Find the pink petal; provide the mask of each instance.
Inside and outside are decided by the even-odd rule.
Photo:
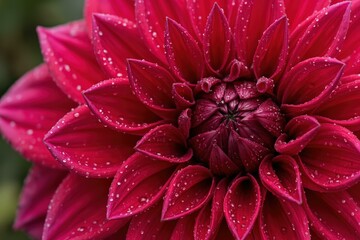
[[[141,135],[147,132],[154,127],[166,122],[160,118],[144,106],[132,92],[129,83],[126,79],[117,78],[115,79],[111,79],[101,82],[84,92],[84,96],[87,103],[92,112],[105,124],[119,131],[128,133],[139,134]]]
[[[133,217],[130,223],[126,239],[143,240],[147,240],[151,239],[158,240],[166,240],[170,239],[174,229],[176,225],[176,221],[161,221],[161,215],[162,207],[161,202],[144,211],[140,214]]]
[[[265,31],[260,39],[254,55],[253,65],[254,71],[256,78],[259,78],[263,76],[273,79],[277,79],[284,69],[286,63],[288,52],[289,43],[288,42],[288,25],[287,18],[284,16],[269,26]]]
[[[188,215],[178,220],[171,236],[170,240],[182,240],[184,239],[189,240],[193,240],[194,238],[194,233],[193,235],[194,230],[195,218],[194,214],[190,215]]]
[[[218,107],[217,106],[213,101],[205,99],[201,99],[197,100],[193,110],[194,111],[192,119],[192,126],[193,128],[198,126],[202,123],[209,119],[212,115],[218,111]]]
[[[190,133],[191,123],[191,119],[192,113],[191,109],[187,108],[179,115],[178,122],[179,129],[184,137],[187,139],[188,139]]]
[[[206,168],[198,165],[192,165],[182,169],[175,175],[170,184],[164,199],[164,203],[162,213],[162,220],[169,220],[179,218],[195,211],[205,205],[212,195],[215,188],[215,182],[210,171]]]
[[[320,126],[319,122],[315,118],[306,115],[302,115],[294,118],[290,120],[287,124],[285,128],[285,133],[278,137],[276,141],[274,146],[276,151],[283,154],[295,155],[302,151],[306,146],[316,135]]]
[[[302,200],[301,195],[302,191],[302,187],[299,168],[296,162],[292,157],[285,155],[279,155],[275,157],[268,156],[262,161],[260,165],[259,172],[260,178],[265,187],[275,195],[279,197],[296,203],[301,204]]]
[[[100,0],[102,1],[94,0],[86,0],[85,3],[84,11],[87,27],[90,33],[92,32],[92,28],[93,18],[94,13],[104,13],[114,15],[123,18],[125,18],[129,20],[134,22],[135,20],[135,15],[134,2],[132,1],[127,1],[105,0]]]
[[[201,79],[203,75],[204,69],[204,60],[202,52],[199,48],[197,43],[187,31],[187,30],[180,25],[180,24],[169,18],[168,18],[166,22],[165,39],[165,51],[168,63],[172,71],[181,79],[186,82],[195,83]]]
[[[136,153],[124,162],[124,163],[119,169],[115,176],[110,188],[107,210],[108,219],[122,218],[134,215],[141,212],[158,201],[163,195],[174,171],[175,171],[176,166],[170,163],[159,161],[155,161],[139,153]]]
[[[20,201],[16,218],[14,225],[15,228],[23,230],[29,233],[33,237],[37,239],[41,238],[46,215],[49,203],[58,186],[67,174],[65,171],[56,170],[38,165],[34,165],[30,171],[25,181],[25,186],[24,186],[20,197]]]
[[[226,179],[222,179],[217,185],[216,189],[214,190],[214,194],[212,200],[203,207],[200,211],[196,219],[194,230],[194,238],[197,240],[203,240],[214,239],[220,227],[223,217],[223,203],[224,199],[227,189],[228,182]]]
[[[288,201],[283,201],[277,198],[268,191],[260,214],[260,223],[262,238],[265,239],[300,239],[309,240],[311,239],[308,220],[302,206]]]
[[[300,61],[314,57],[321,57],[325,56],[332,57],[336,57],[346,36],[349,24],[351,6],[349,0],[332,6],[328,8],[324,8],[320,13],[317,13],[315,18],[307,28],[302,36],[300,36],[296,39],[291,38],[290,41],[294,41],[296,43],[290,56],[288,66],[293,66]]]
[[[38,34],[40,39],[40,43],[44,59],[48,66],[52,76],[59,87],[72,99],[80,103],[84,102],[81,91],[100,81],[104,78],[103,74],[98,65],[93,52],[93,48],[87,33],[84,21],[79,21],[48,29],[41,27],[38,28]]]
[[[317,134],[304,149],[299,155],[301,159],[299,162],[301,168],[304,185],[304,187],[327,190],[340,190],[348,187],[356,183],[360,178],[360,142],[354,134],[345,128],[331,124],[322,124],[319,129]]]
[[[330,5],[330,0],[320,0],[316,1],[310,0],[297,1],[289,0],[284,0],[285,7],[287,18],[288,16],[291,31],[295,28],[308,17],[317,12]]]
[[[225,197],[224,202],[224,212],[226,220],[231,231],[235,238],[240,239],[244,239],[248,235],[252,228],[258,215],[261,203],[261,197],[260,188],[255,178],[250,175],[238,178],[233,182],[228,191]]]
[[[120,166],[134,151],[133,149],[139,137],[131,135],[119,133],[105,127],[94,117],[86,106],[81,106],[64,116],[49,132],[46,136],[44,141],[55,158],[70,170],[85,176],[100,177],[107,177],[114,176]]]
[[[193,106],[195,103],[194,94],[193,96],[193,91],[188,84],[184,83],[174,83],[172,87],[172,92],[175,103],[178,109],[184,109]]]
[[[110,180],[98,179],[93,179],[83,178],[76,175],[69,175],[60,185],[52,199],[46,219],[43,236],[42,240],[63,239],[102,239],[113,234],[124,225],[128,222],[128,219],[110,221],[106,219],[106,205],[108,189],[110,185]]]
[[[358,204],[349,193],[348,191],[344,191],[331,193],[320,193],[307,190],[306,193],[306,197],[307,201],[305,207],[306,212],[315,232],[324,239],[356,239],[360,234],[359,226],[360,218],[360,207]]]
[[[189,161],[193,155],[192,149],[187,147],[186,139],[182,134],[180,130],[172,125],[168,124],[166,125],[162,125],[155,128],[150,131],[144,136],[141,139],[137,144],[135,148],[138,151],[152,158],[163,161],[173,162],[180,163]]]
[[[48,151],[42,141],[44,136],[57,121],[61,117],[72,108],[77,105],[67,98],[53,82],[45,65],[41,65],[23,76],[2,98],[0,102],[0,129],[6,140],[19,152],[27,159],[33,162],[49,167],[63,168],[54,159]]]
[[[215,141],[218,134],[219,133],[216,130],[210,131],[202,133],[190,139],[190,144],[192,147],[196,156],[200,159],[204,160],[209,159],[211,153],[211,149],[214,144]]]
[[[131,87],[135,94],[141,102],[147,106],[155,113],[161,117],[167,119],[173,119],[177,116],[178,112],[175,108],[175,104],[172,98],[172,86],[176,81],[172,76],[165,68],[161,67],[157,64],[144,61],[140,60],[128,60],[128,66],[129,78]]]
[[[223,11],[216,2],[215,3],[208,17],[204,33],[204,48],[205,58],[211,70],[218,73],[226,68],[231,56],[233,58],[233,52],[231,51],[233,42],[231,31],[229,27],[229,24]]]
[[[217,144],[213,144],[211,147],[211,152],[209,158],[209,164],[210,168],[214,174],[219,175],[232,175],[237,173],[240,172],[240,168],[230,159],[228,155],[224,153],[224,152]]]
[[[282,102],[281,107],[283,111],[292,116],[311,112],[328,98],[330,94],[336,87],[343,72],[344,64],[335,59],[329,58],[314,58],[303,61],[294,67],[282,78],[278,88],[278,99]]]
[[[234,35],[237,45],[237,49],[239,60],[249,67],[252,63],[253,57],[258,44],[258,41],[261,37],[264,31],[272,24],[278,19],[284,15],[284,4],[279,0],[263,1],[265,0],[241,0],[237,16],[237,21],[235,26]]]
[[[125,18],[121,18],[114,16],[102,14],[95,14],[93,17],[93,31],[92,35],[95,52],[96,57],[100,65],[108,77],[126,77],[127,58],[137,58],[150,60],[154,60],[154,58],[140,37],[140,34],[135,23]]]

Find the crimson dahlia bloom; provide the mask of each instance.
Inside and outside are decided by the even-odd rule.
[[[294,0],[234,0],[230,1],[188,0],[159,1],[155,0],[87,0],[84,20],[52,28],[38,28],[45,63],[28,73],[16,83],[2,99],[0,105],[0,128],[6,139],[34,165],[25,183],[15,227],[26,231],[35,238],[50,239],[312,239],[360,239],[360,56],[360,1]]]

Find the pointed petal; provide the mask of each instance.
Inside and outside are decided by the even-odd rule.
[[[154,127],[166,122],[160,118],[144,106],[132,92],[129,83],[127,79],[116,78],[107,80],[95,85],[83,93],[87,103],[92,112],[105,124],[121,132],[136,134],[140,135],[144,134]]]
[[[105,14],[95,14],[93,17],[93,31],[92,35],[95,53],[97,60],[107,76],[112,78],[117,77],[125,77],[126,75],[127,58],[134,58],[145,59],[154,61],[155,59],[141,39],[139,32],[135,23],[125,18],[121,18]]]
[[[193,128],[198,126],[202,123],[209,119],[212,115],[218,111],[218,107],[217,106],[213,101],[205,99],[199,99],[198,101],[197,99],[195,106],[193,110],[194,112],[192,119],[192,126]]]
[[[302,151],[306,146],[316,135],[321,124],[313,117],[304,115],[293,118],[287,124],[285,128],[285,133],[278,137],[276,141],[274,146],[276,151],[283,154],[295,155]]]
[[[316,1],[310,0],[297,1],[289,0],[284,0],[286,14],[289,20],[289,25],[291,32],[292,32],[294,28],[295,28],[308,17],[317,12],[330,5],[330,0],[320,0]]]
[[[159,203],[144,211],[140,214],[133,217],[130,223],[126,239],[147,240],[151,239],[154,240],[168,240],[171,236],[176,225],[176,221],[161,221],[162,202]]]
[[[311,185],[315,184],[316,187],[325,190],[339,190],[349,187],[359,181],[360,177],[360,142],[354,134],[345,128],[331,124],[322,124],[319,129],[317,134],[304,149],[299,155],[301,159],[299,162],[302,174],[304,186],[307,187],[313,188]]]
[[[147,106],[155,113],[161,117],[167,119],[173,119],[177,116],[178,112],[176,108],[175,104],[172,98],[172,86],[176,81],[168,71],[164,68],[156,64],[140,60],[129,59],[128,62],[128,68],[129,78],[132,90],[138,98],[143,104]]]
[[[201,79],[203,75],[204,69],[204,60],[202,52],[199,48],[197,43],[187,31],[183,27],[173,20],[168,17],[166,22],[165,39],[165,52],[169,66],[174,73],[176,75],[181,79],[186,82],[195,83]]]
[[[194,230],[194,238],[197,240],[205,240],[214,239],[220,227],[223,217],[223,203],[224,199],[227,189],[228,182],[226,179],[222,179],[217,185],[216,189],[214,190],[214,194],[212,199],[201,209],[196,219]]]
[[[287,201],[283,201],[277,198],[268,191],[260,214],[260,226],[262,237],[265,239],[269,239],[273,238],[278,239],[300,239],[309,240],[311,239],[309,227],[309,222],[305,213],[302,206],[292,202]]]
[[[194,233],[193,235],[194,229],[194,228],[196,213],[194,214],[190,214],[178,220],[171,236],[171,239],[169,240],[180,240],[184,239],[189,240],[193,240],[194,238]]]
[[[249,67],[251,66],[254,54],[257,47],[258,41],[261,37],[264,31],[272,24],[278,19],[284,15],[284,5],[282,0],[242,0],[240,4],[239,9],[237,15],[237,19],[235,27],[234,36],[236,40],[237,45],[237,49],[239,60]]]
[[[240,169],[224,152],[217,144],[213,144],[211,147],[211,152],[209,158],[209,165],[212,172],[217,175],[230,175],[238,173]]]
[[[224,214],[229,227],[233,235],[238,239],[244,239],[249,233],[253,227],[255,221],[258,215],[261,203],[261,197],[260,188],[255,178],[251,175],[247,175],[236,179],[232,184],[229,189],[225,197],[224,202]]]
[[[100,177],[107,177],[114,176],[117,170],[121,165],[134,151],[133,149],[139,137],[131,135],[119,133],[105,127],[94,117],[86,106],[81,106],[65,115],[49,132],[44,139],[45,143],[55,158],[70,170],[85,176]]]
[[[202,133],[190,139],[190,144],[196,156],[203,161],[210,158],[209,157],[211,152],[211,148],[214,144],[216,136],[218,135],[216,130]]]
[[[54,168],[63,168],[54,159],[48,151],[42,141],[44,136],[59,119],[72,108],[77,105],[67,98],[51,79],[46,65],[41,65],[26,74],[21,78],[17,82],[2,98],[0,102],[0,129],[6,140],[19,152],[27,159],[33,162],[46,166]]]
[[[81,91],[102,80],[105,77],[99,67],[93,52],[93,48],[87,33],[84,21],[79,21],[48,29],[41,27],[38,28],[38,34],[40,39],[40,43],[45,62],[46,62],[53,77],[57,85],[72,99],[80,103],[84,102]]]
[[[282,104],[281,109],[288,114],[292,116],[311,112],[313,110],[326,100],[338,84],[340,78],[343,72],[344,64],[336,59],[328,58],[312,58],[299,63],[286,74],[281,81],[278,88],[278,97]]]
[[[218,73],[225,69],[229,61],[233,54],[232,49],[233,49],[232,45],[233,43],[232,34],[230,29],[229,24],[223,11],[216,2],[215,3],[208,17],[204,33],[204,48],[205,58],[209,67],[213,71]]]
[[[24,186],[20,197],[20,201],[16,218],[14,225],[14,228],[23,230],[27,232],[32,236],[37,239],[41,238],[46,215],[50,201],[58,186],[67,174],[65,171],[56,170],[38,165],[34,165],[30,171],[25,181],[25,186]]]
[[[176,166],[170,163],[159,161],[155,161],[139,153],[136,153],[129,158],[128,158],[120,168],[115,176],[110,188],[107,210],[107,215],[108,219],[114,219],[132,216],[141,212],[158,201],[162,196],[167,187],[172,175],[175,170]]]
[[[124,225],[128,222],[128,219],[110,221],[106,219],[106,205],[108,189],[110,185],[110,180],[98,179],[91,179],[85,178],[75,175],[69,175],[60,185],[56,191],[49,208],[44,227],[43,240],[62,239],[102,239],[113,234]]]
[[[346,36],[349,24],[350,18],[351,5],[349,1],[347,1],[333,5],[329,8],[325,8],[319,13],[316,16],[307,28],[302,36],[297,39],[292,38],[289,40],[297,43],[290,55],[289,60],[288,67],[293,66],[300,61],[314,57],[336,57]]]
[[[162,125],[151,130],[144,136],[141,139],[137,144],[135,148],[137,151],[142,153],[150,157],[158,160],[178,163],[187,162],[192,158],[193,154],[192,149],[187,147],[186,139],[185,139],[180,130],[172,125],[168,124],[166,125]]]
[[[192,165],[182,169],[175,175],[170,184],[164,199],[164,203],[162,213],[162,219],[167,220],[176,219],[191,213],[202,207],[209,200],[212,195],[215,188],[215,182],[210,171],[206,168],[198,165]]]
[[[286,15],[275,22],[267,28],[260,39],[254,55],[253,65],[254,71],[256,78],[259,78],[263,76],[276,80],[284,69],[287,59],[289,43],[288,42],[288,24]]]
[[[122,18],[127,19],[133,22],[135,21],[135,15],[134,2],[132,1],[124,1],[104,0],[100,1],[96,0],[86,0],[85,3],[84,11],[87,27],[90,34],[92,31],[93,15],[96,13],[103,13],[117,16]]]
[[[261,180],[265,187],[275,195],[279,197],[296,203],[301,204],[302,200],[301,196],[302,192],[302,187],[299,168],[296,162],[292,157],[285,155],[279,155],[275,157],[267,156],[261,163],[259,169],[259,173]]]
[[[179,129],[182,135],[187,139],[189,138],[190,130],[191,126],[191,122],[192,112],[190,108],[187,108],[179,115],[178,122]]]
[[[306,190],[306,203],[304,207],[315,232],[324,239],[356,239],[356,236],[360,235],[359,225],[360,219],[360,207],[358,204],[349,193],[348,191],[343,191],[331,193],[320,193],[308,190]]]

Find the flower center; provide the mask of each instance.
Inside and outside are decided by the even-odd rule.
[[[193,110],[191,137],[190,142],[199,161],[206,163],[215,175],[233,175],[243,171],[250,172],[256,171],[261,161],[265,156],[274,151],[273,146],[276,139],[281,133],[285,122],[284,116],[280,112],[280,110],[268,93],[272,85],[272,81],[265,78],[260,78],[256,83],[252,81],[238,79],[230,82],[222,81],[213,77],[202,79],[196,87],[196,103]]]

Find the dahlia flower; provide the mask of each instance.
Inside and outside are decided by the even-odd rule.
[[[2,134],[23,156],[34,163],[22,192],[15,227],[26,231],[35,238],[52,239],[272,239],[360,239],[360,44],[360,1],[296,0],[174,0],[86,0],[85,19],[52,28],[39,27],[38,32],[45,63],[26,74],[4,95],[0,103],[0,126]]]

